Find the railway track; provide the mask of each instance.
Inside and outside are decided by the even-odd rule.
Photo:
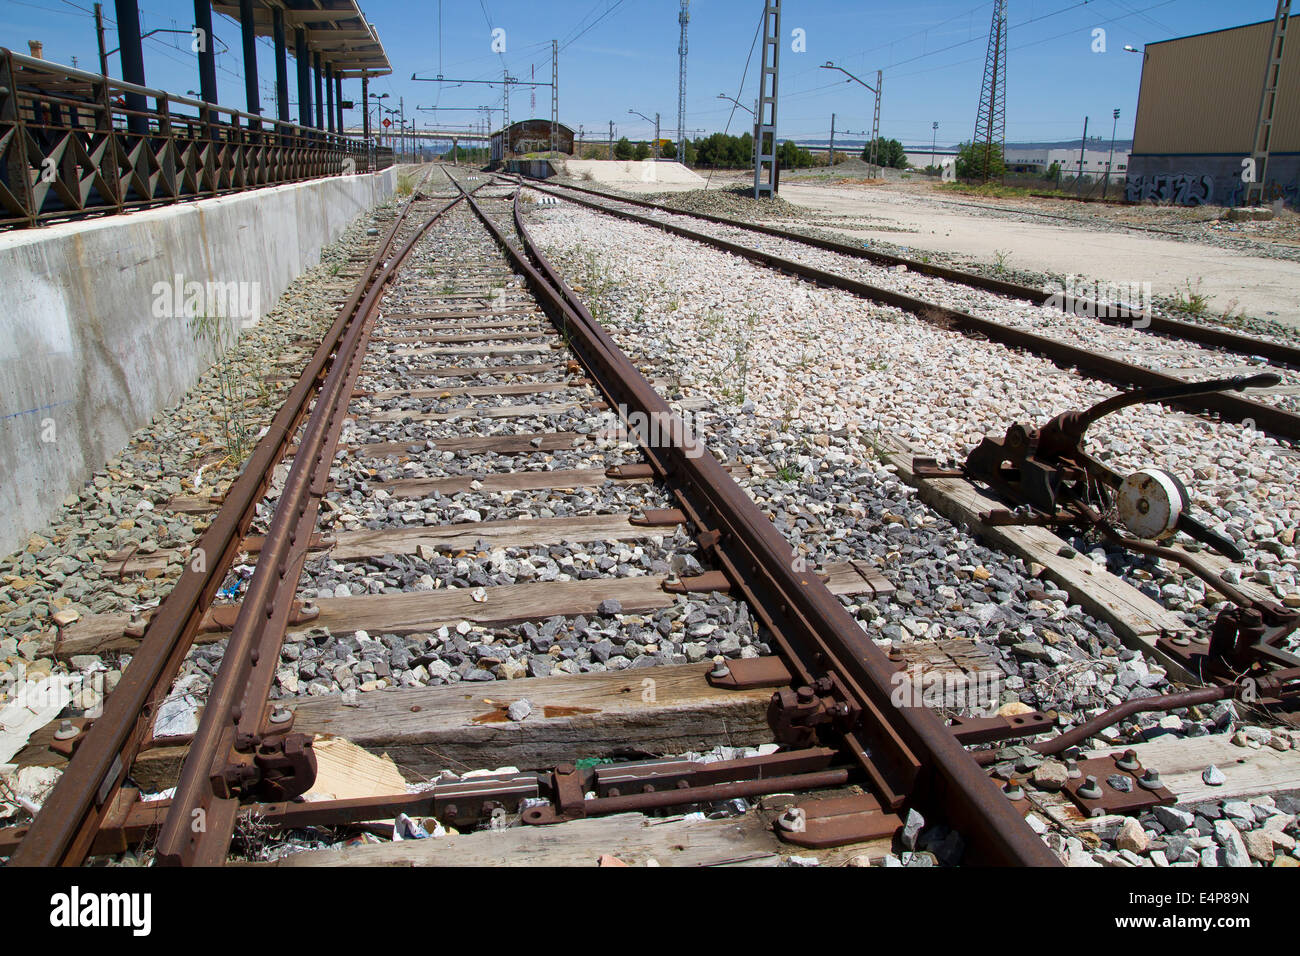
[[[818,574],[799,567],[785,541],[671,407],[604,333],[531,245],[519,218],[508,228],[506,195],[477,183],[461,195],[418,197],[406,205],[215,520],[172,594],[147,622],[129,621],[122,635],[135,654],[101,718],[74,728],[69,765],[29,830],[8,836],[14,864],[76,864],[97,850],[150,838],[160,863],[215,864],[224,861],[241,818],[290,826],[352,823],[398,812],[435,814],[465,827],[504,807],[528,824],[784,791],[865,785],[850,811],[808,823],[811,842],[890,834],[904,805],[924,806],[968,832],[972,859],[1021,865],[1057,862],[939,716],[922,708],[889,712],[890,676],[898,666],[865,637]],[[364,610],[385,634],[428,630],[448,621],[527,621],[556,605],[556,594],[587,613],[648,612],[696,596],[731,594],[763,625],[778,658],[761,666],[758,686],[777,686],[771,714],[781,751],[717,766],[626,767],[636,784],[610,787],[573,764],[381,800],[294,802],[315,780],[313,738],[293,730],[293,703],[275,693],[287,631],[312,624],[356,632],[346,618]],[[337,561],[414,552],[433,561],[503,533],[511,542],[558,548],[583,520],[596,542],[690,534],[703,562],[682,562],[680,574],[600,576],[495,588],[449,572],[462,587],[351,598],[295,599],[308,560],[321,547]],[[434,507],[394,529],[339,530],[322,540],[320,514],[331,483],[349,482],[351,503],[429,494],[430,484],[548,490],[556,480],[536,480],[548,464],[573,464],[577,450],[585,467],[563,468],[563,483],[608,486],[629,511],[556,522],[543,519],[441,523]],[[196,732],[183,739],[155,739],[152,720],[194,645],[217,637],[222,646]],[[183,761],[171,799],[142,802],[127,784],[136,757],[161,744],[184,747]],[[237,556],[255,552],[255,569],[237,605],[213,602]],[[281,475],[273,514],[255,543],[245,536],[281,457],[293,462]],[[65,644],[97,639],[119,622],[86,620],[63,635]],[[725,685],[748,673],[738,662],[702,667]],[[604,435],[597,426],[615,406],[627,432]],[[593,440],[615,454],[587,455]],[[439,464],[470,462],[454,476]],[[637,431],[637,414],[660,430]],[[994,736],[1016,731],[1004,722]]]
[[[1252,399],[1221,393],[1167,399],[1165,404],[1252,425],[1292,441],[1300,440],[1300,418],[1293,395],[1297,384],[1291,371],[1300,367],[1300,349],[1211,327],[1146,315],[1131,317],[1125,305],[1122,318],[1107,319],[1104,307],[1083,299],[1071,306],[1091,319],[1100,312],[1098,337],[1111,336],[1101,348],[1076,344],[1079,332],[1074,311],[1062,315],[1059,308],[1033,308],[1015,323],[985,319],[971,311],[944,304],[945,284],[956,283],[994,295],[1040,305],[1047,295],[1042,290],[763,225],[737,222],[723,217],[684,212],[647,202],[570,185],[556,186],[528,182],[530,188],[621,219],[649,226],[737,255],[780,272],[910,312],[927,322],[1042,356],[1059,365],[1129,388],[1178,385],[1191,377],[1182,368],[1219,370],[1242,362],[1234,356],[1250,357],[1253,366],[1275,368],[1285,383],[1280,390],[1254,389]],[[899,290],[885,271],[901,269],[927,278],[921,295]],[[1155,349],[1173,368],[1166,370],[1151,362],[1150,348],[1144,363],[1129,360],[1123,352],[1141,352],[1143,339],[1163,343]],[[871,263],[881,268],[858,268],[853,259]],[[813,249],[832,254],[818,258],[809,253]]]
[[[888,583],[860,562],[814,568],[804,562],[737,481],[746,467],[719,459],[685,418],[703,403],[643,374],[543,256],[529,233],[514,186],[446,169],[431,173],[383,237],[335,322],[195,550],[126,557],[116,573],[137,575],[180,558],[187,571],[150,619],[101,616],[64,629],[59,652],[129,650],[132,661],[99,719],[59,729],[72,759],[31,828],[0,832],[0,854],[19,864],[67,865],[145,842],[161,864],[220,864],[242,825],[339,829],[401,814],[430,816],[464,829],[502,818],[537,827],[632,810],[649,811],[794,792],[775,828],[795,846],[817,847],[891,837],[912,809],[957,828],[974,863],[1049,866],[1060,859],[1026,823],[1009,785],[987,775],[990,751],[967,748],[1040,734],[1051,726],[1045,714],[950,720],[929,707],[895,705],[896,675],[906,661],[870,640],[839,598],[858,589],[882,594]],[[772,691],[766,714],[776,751],[709,764],[688,760],[624,760],[594,768],[573,760],[520,763],[524,770],[442,780],[404,794],[305,801],[320,768],[312,734],[294,727],[307,695],[294,692],[304,668],[284,669],[313,642],[366,654],[374,632],[416,651],[430,644],[449,652],[462,682],[516,675],[521,660],[492,646],[500,628],[514,628],[565,673],[564,631],[579,616],[635,642],[672,641],[671,615],[686,607],[712,621],[742,612],[771,654],[721,656],[699,666],[693,680],[731,691]],[[156,735],[156,717],[200,651],[214,671],[195,732],[181,737]],[[131,784],[137,759],[165,748],[180,754],[173,796],[144,802]],[[375,668],[337,678],[346,698],[384,689],[385,674]],[[241,561],[255,567],[236,603],[216,597]],[[783,261],[779,267],[818,281],[834,281],[811,267]],[[1132,713],[1122,708],[1087,725],[1092,733]],[[1285,422],[1285,411],[1261,404],[1261,421]],[[1205,702],[1232,698],[1231,685],[1204,691]],[[526,720],[503,703],[493,721]],[[535,580],[500,572],[527,563]],[[259,519],[257,505],[267,494],[275,510]],[[1156,700],[1153,710],[1185,703]]]
[[[1040,288],[898,255],[765,224],[745,222],[727,217],[697,212],[686,212],[662,204],[565,183],[552,185],[568,191],[630,207],[641,208],[777,238],[892,268],[902,267],[907,271],[952,282],[1060,311],[1064,303],[1049,304],[1050,293]],[[1300,369],[1300,348],[1287,343],[1238,333],[1215,325],[1191,322],[1149,314],[1137,303],[1120,300],[1100,304],[1080,295],[1067,309],[1073,314],[1094,318],[1101,322],[1192,342],[1249,357],[1261,357],[1286,368]]]

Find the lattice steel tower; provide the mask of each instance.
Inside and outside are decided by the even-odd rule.
[[[686,91],[687,56],[688,45],[687,36],[689,18],[689,0],[681,0],[681,8],[679,14],[680,33],[679,52],[679,100],[678,105],[677,160],[684,165],[686,160],[685,141]]]
[[[1266,182],[1271,146],[1273,121],[1277,112],[1282,65],[1291,4],[1291,0],[1278,0],[1268,61],[1259,108],[1252,153],[1256,164],[1255,181],[1246,186],[1246,204],[1261,202],[1265,199]]]
[[[551,95],[551,153],[559,152],[558,89],[558,40],[552,40],[552,68]]]
[[[990,177],[991,160],[994,144],[1001,150],[1005,143],[1005,100],[1007,35],[1006,0],[995,1],[973,144],[983,157],[983,178],[986,183]]]
[[[760,92],[755,119],[756,130],[754,198],[776,195],[778,189],[777,142],[777,104],[779,60],[781,41],[781,17],[780,0],[768,0],[765,4],[763,26],[762,64],[760,72]]]

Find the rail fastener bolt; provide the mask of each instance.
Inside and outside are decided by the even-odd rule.
[[[70,719],[62,719],[57,730],[55,732],[53,737],[57,740],[67,740],[75,738],[80,734],[80,730],[74,725]]]
[[[1140,765],[1139,764],[1135,750],[1130,748],[1126,750],[1121,754],[1115,757],[1115,764],[1118,769],[1131,772],[1138,770]]]
[[[786,809],[777,820],[777,826],[786,832],[795,833],[801,833],[806,831],[806,815],[803,809],[795,805]]]
[[[1102,791],[1097,781],[1095,776],[1088,775],[1083,784],[1078,787],[1077,792],[1078,796],[1084,799],[1099,799],[1102,795]]]
[[[715,679],[719,679],[727,677],[731,673],[725,659],[721,654],[714,658],[714,665],[712,669],[709,673],[709,676]]]
[[[1143,789],[1155,791],[1163,786],[1159,773],[1155,769],[1147,768],[1139,777],[1137,782]]]

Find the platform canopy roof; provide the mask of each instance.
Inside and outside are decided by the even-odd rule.
[[[322,62],[332,65],[338,75],[344,78],[356,78],[392,74],[391,65],[375,28],[366,19],[355,0],[253,0],[254,29],[257,35],[270,37],[273,33],[273,8],[279,8],[283,13],[289,52],[294,50],[293,30],[300,27],[305,30],[308,50],[321,55]],[[236,0],[213,0],[213,10],[240,21],[240,3]]]

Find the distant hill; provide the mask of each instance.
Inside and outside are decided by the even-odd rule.
[[[1066,149],[1079,147],[1079,138],[1052,142],[1008,142],[1005,146],[1009,149]],[[842,139],[836,136],[835,144],[836,150],[850,151],[855,149],[859,151],[865,146],[867,140],[860,138]],[[796,145],[810,149],[827,149],[829,145],[827,139],[803,139],[795,138]],[[1095,150],[1107,150],[1111,147],[1109,138],[1089,135],[1088,147]],[[1133,141],[1116,139],[1115,144],[1116,151],[1131,151]],[[903,144],[908,151],[918,151],[931,148],[929,143],[908,143]],[[956,144],[937,144],[936,149],[953,149]]]

